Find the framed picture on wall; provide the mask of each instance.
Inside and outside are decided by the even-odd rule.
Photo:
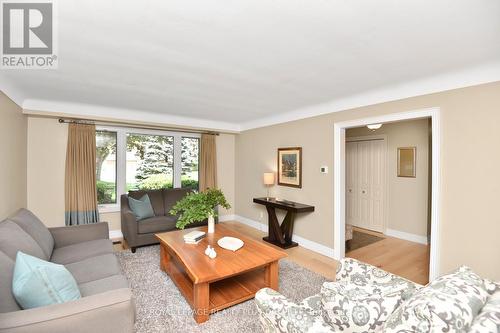
[[[293,147],[291,148],[278,148],[278,185],[300,188],[302,187],[302,147]]]
[[[416,147],[403,147],[398,149],[398,177],[403,177],[416,178]]]

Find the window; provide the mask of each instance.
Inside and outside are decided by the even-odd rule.
[[[119,196],[131,190],[146,190],[170,188],[189,188],[198,191],[199,169],[199,156],[200,136],[196,134],[187,136],[183,133],[108,127],[99,127],[96,132],[96,165],[98,200],[101,212],[119,211]]]
[[[96,165],[97,195],[99,204],[115,204],[117,200],[116,164],[117,133],[108,131],[96,131]]]
[[[190,188],[194,190],[198,190],[199,166],[199,138],[186,137],[182,137],[181,146],[182,146],[181,155],[182,174],[181,175],[181,188]]]
[[[148,190],[168,188],[173,188],[173,180],[174,140],[172,136],[151,135],[131,134],[127,134],[127,155],[126,168],[127,190]]]

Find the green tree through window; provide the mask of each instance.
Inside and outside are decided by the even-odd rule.
[[[198,190],[199,156],[199,137],[184,137],[176,132],[170,135],[133,133],[122,129],[113,129],[96,131],[96,169],[98,200],[98,204],[117,204],[118,191],[126,193],[131,190],[147,190],[171,188],[178,184],[183,188]],[[117,174],[126,181],[117,185]],[[126,142],[126,147],[117,147],[118,142]],[[175,172],[174,165],[180,165],[180,169]],[[125,154],[120,154],[118,150],[125,149]],[[177,157],[176,155],[174,149],[179,149]],[[125,155],[125,160],[118,163],[118,158],[123,160]],[[175,162],[176,157],[180,161]]]
[[[197,191],[199,187],[198,183],[199,183],[198,177],[199,173],[199,139],[190,137],[182,137],[181,146],[181,164],[182,168],[181,181],[181,188],[189,188]]]
[[[116,203],[117,190],[116,183],[116,159],[117,133],[108,131],[96,131],[96,175],[97,185],[96,183],[98,202],[100,204],[112,204]]]

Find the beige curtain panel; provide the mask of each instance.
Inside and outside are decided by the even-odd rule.
[[[66,158],[65,181],[65,221],[66,225],[76,225],[94,223],[99,221],[96,184],[96,136],[95,125],[81,124],[70,123],[68,131],[68,137]]]
[[[202,134],[201,138],[200,157],[200,175],[199,190],[204,191],[210,188],[217,188],[217,181],[216,176],[217,172],[216,153],[216,136],[209,134]]]

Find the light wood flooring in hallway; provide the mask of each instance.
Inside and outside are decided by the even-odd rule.
[[[358,228],[353,229],[357,231],[375,235],[384,239],[369,245],[346,253],[346,256],[365,262],[423,285],[428,284],[429,268],[429,246],[392,237],[386,236],[382,234]]]

